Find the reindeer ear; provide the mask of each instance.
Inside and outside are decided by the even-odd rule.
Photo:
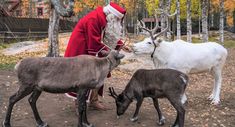
[[[117,98],[117,101],[122,102],[123,102],[124,98],[124,95],[123,94],[119,94]]]
[[[103,50],[100,52],[102,55],[103,56],[108,56],[110,52],[110,51]]]

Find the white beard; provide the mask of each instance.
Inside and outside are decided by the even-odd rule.
[[[122,29],[121,20],[117,18],[112,14],[108,14],[106,18],[107,20],[107,24],[105,28],[105,32],[104,35],[105,35],[103,39],[103,43],[110,47],[111,49],[115,49],[116,45],[117,47],[117,42],[121,39],[122,31]]]

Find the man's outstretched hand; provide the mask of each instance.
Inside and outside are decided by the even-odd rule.
[[[122,50],[129,53],[132,52],[131,48],[128,46],[126,45],[122,47]]]

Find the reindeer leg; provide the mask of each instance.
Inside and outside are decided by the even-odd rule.
[[[212,100],[211,104],[218,105],[220,102],[220,95],[221,87],[222,79],[221,68],[217,67],[216,67],[212,69],[214,78],[215,79],[214,84],[213,90],[211,95],[210,95],[209,99]]]
[[[3,123],[3,127],[11,127],[10,122],[12,110],[16,102],[17,102],[23,98],[31,93],[33,89],[30,87],[21,85],[18,91],[13,95],[9,98],[9,104],[7,110],[5,119]]]
[[[130,121],[135,122],[138,120],[138,116],[139,110],[143,101],[143,97],[138,97],[137,99],[136,108],[135,112],[133,116],[130,120]]]
[[[94,127],[94,125],[90,124],[87,119],[87,103],[85,103],[84,113],[83,114],[83,119],[82,117],[83,121],[83,126],[88,127]],[[86,95],[87,93],[90,94],[88,92],[90,91],[88,90],[86,90]],[[87,95],[86,98],[87,100]]]
[[[169,99],[169,100],[173,106],[177,111],[177,116],[175,121],[172,127],[184,127],[184,123],[185,111],[184,107],[180,99]]]
[[[79,118],[78,127],[94,127],[93,125],[88,122],[86,112],[86,107],[87,109],[86,104],[86,95],[88,90],[80,89],[79,91],[78,89],[77,98],[78,103],[79,107],[78,105],[79,116],[78,116]]]
[[[215,68],[214,66],[211,70],[211,73],[214,78],[214,84],[213,89],[211,94],[208,98],[209,100],[213,100],[215,96],[216,91],[215,93],[216,89],[215,90],[216,86],[216,79],[215,81],[216,73]]]
[[[159,107],[158,99],[157,98],[153,98],[153,100],[154,106],[157,111],[159,119],[159,121],[158,125],[162,126],[163,125],[165,124],[165,117],[163,116],[161,111]]]
[[[32,94],[28,100],[28,102],[29,102],[34,115],[35,119],[37,123],[37,127],[48,127],[47,123],[44,123],[41,119],[38,112],[36,105],[36,102],[41,94],[41,91],[40,91],[36,89],[35,89]]]

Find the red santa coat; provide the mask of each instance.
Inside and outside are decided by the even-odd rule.
[[[101,44],[102,34],[102,32],[104,29],[107,23],[106,18],[106,16],[103,11],[103,7],[98,7],[98,8],[92,11],[82,18],[79,21],[76,25],[72,33],[70,38],[65,52],[64,57],[72,57],[77,56],[82,54],[86,54],[95,56],[98,51],[105,46],[102,42]],[[116,49],[117,49],[123,44],[122,41],[118,41],[120,42],[117,42],[117,46]],[[76,94],[70,93],[68,94],[71,95],[75,97]],[[99,90],[99,94],[102,95],[102,90]],[[99,57],[103,57],[99,54],[98,53]],[[103,48],[106,50],[107,50],[107,48]]]

